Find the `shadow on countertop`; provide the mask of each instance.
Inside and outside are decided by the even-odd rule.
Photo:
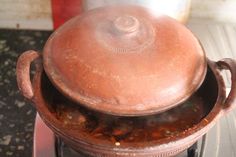
[[[23,52],[31,49],[41,51],[45,43],[49,36],[53,32],[49,31],[38,31],[18,30],[14,30],[0,29],[0,157],[32,157],[33,137],[34,121],[36,112],[34,108],[29,101],[25,100],[18,90],[16,80],[15,70],[16,66],[16,62],[19,55]]]

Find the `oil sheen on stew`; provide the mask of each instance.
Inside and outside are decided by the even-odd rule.
[[[197,124],[205,115],[203,107],[204,103],[202,98],[198,96],[192,96],[189,100],[182,104],[170,110],[160,114],[140,117],[123,117],[113,116],[89,110],[79,106],[70,101],[64,99],[58,100],[54,107],[55,114],[58,120],[60,120],[68,128],[76,130],[81,131],[95,138],[102,140],[107,140],[119,144],[123,142],[127,143],[138,142],[145,142],[156,141],[165,138],[178,135],[179,133],[184,131]]]

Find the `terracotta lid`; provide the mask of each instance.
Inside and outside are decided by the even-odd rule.
[[[206,70],[206,61],[204,53],[198,41],[194,36],[187,28],[170,17],[159,15],[153,15],[144,8],[135,6],[121,6],[96,9],[74,18],[55,31],[48,41],[44,49],[43,57],[45,70],[49,78],[58,89],[66,96],[92,109],[111,114],[124,116],[145,115],[161,112],[173,107],[179,104],[191,96],[198,88],[201,84],[205,76]]]

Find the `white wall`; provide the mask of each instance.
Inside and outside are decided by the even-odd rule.
[[[51,0],[0,0],[0,28],[9,28],[32,29],[38,29],[51,30],[53,27],[51,13]],[[232,22],[236,23],[236,0],[192,0],[191,15],[191,19],[200,18],[207,18],[213,20],[217,20],[227,22]]]
[[[191,14],[191,18],[207,18],[213,20],[221,21],[226,22],[231,22],[236,23],[236,0],[192,0]]]
[[[10,28],[31,29],[49,29],[49,30],[53,28],[51,14],[51,1],[49,0],[0,0],[0,28]]]

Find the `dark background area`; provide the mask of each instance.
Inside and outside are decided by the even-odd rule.
[[[0,29],[0,157],[6,157],[10,156],[17,157],[32,157],[33,137],[34,123],[36,111],[30,102],[23,98],[23,97],[18,90],[16,81],[16,77],[15,73],[16,63],[18,56],[22,53],[27,50],[34,49],[32,50],[42,51],[44,45],[47,39],[51,33],[51,31],[36,31],[14,30]]]

